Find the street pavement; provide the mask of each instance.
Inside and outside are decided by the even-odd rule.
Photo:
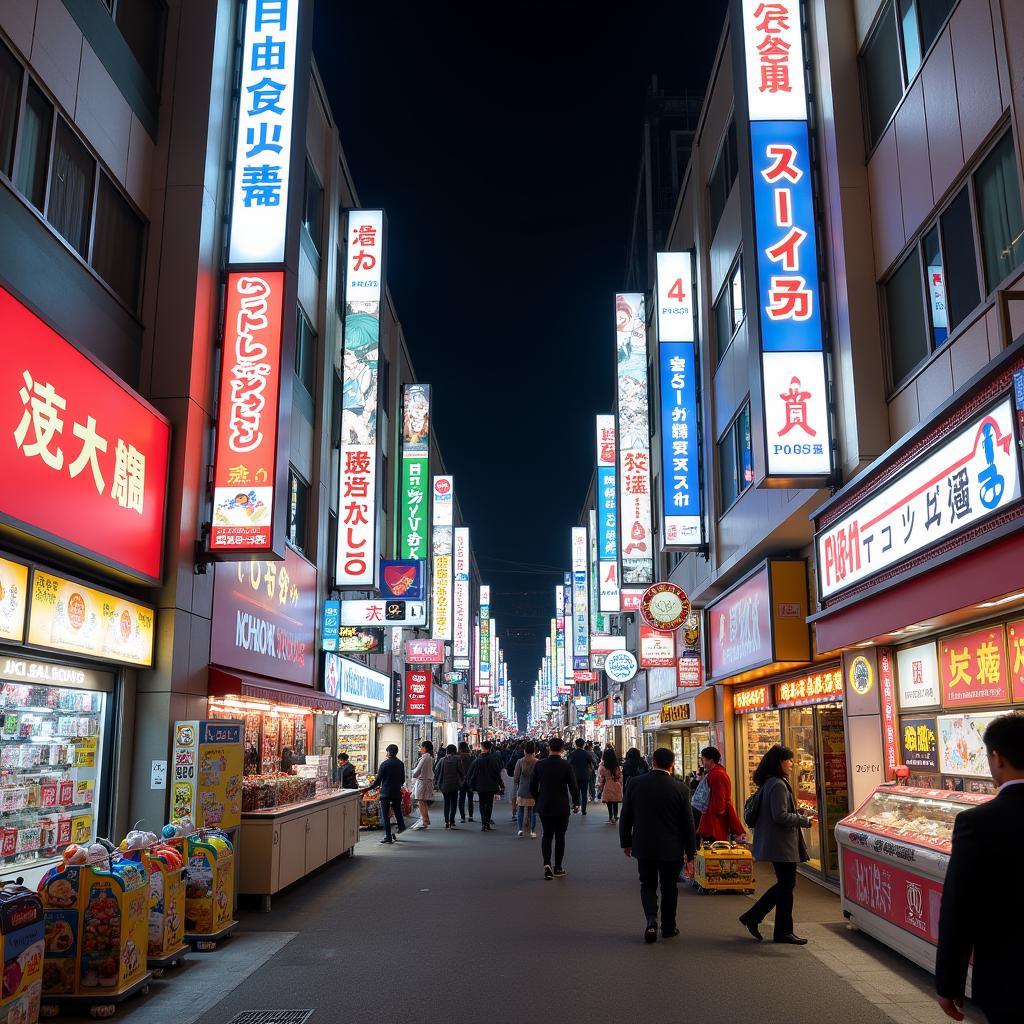
[[[407,831],[396,846],[379,846],[380,832],[363,832],[354,858],[338,861],[274,899],[271,914],[242,911],[239,935],[214,953],[193,955],[179,971],[155,983],[148,998],[123,1005],[117,1016],[133,1024],[227,1024],[245,1010],[313,1009],[310,1024],[357,1021],[429,1024],[474,1018],[495,1024],[549,1016],[598,1024],[642,1020],[774,1024],[889,1024],[940,1024],[946,1020],[931,998],[931,976],[865,936],[845,928],[836,897],[807,880],[799,882],[795,915],[799,931],[812,941],[804,948],[755,943],[735,921],[752,897],[699,895],[685,885],[680,892],[680,936],[645,946],[635,864],[624,857],[601,804],[570,822],[565,879],[543,881],[539,839],[517,838],[507,800],[495,804],[496,832],[481,833],[478,821],[446,832],[436,803],[429,831]],[[764,888],[770,869],[758,879]]]

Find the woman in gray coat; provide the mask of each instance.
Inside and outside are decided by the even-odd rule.
[[[774,942],[802,945],[808,941],[793,933],[793,894],[795,887],[797,864],[808,859],[807,850],[801,829],[810,827],[811,819],[799,813],[788,781],[793,765],[794,752],[777,743],[766,752],[753,776],[758,804],[754,826],[753,854],[756,860],[772,863],[777,880],[739,920],[756,939],[762,940],[759,925],[774,906],[775,912]]]

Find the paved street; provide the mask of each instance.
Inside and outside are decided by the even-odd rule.
[[[156,982],[150,997],[118,1012],[132,1024],[226,1024],[242,1010],[312,1008],[311,1024],[358,1021],[430,1024],[484,1013],[489,1024],[518,1021],[550,1007],[590,1022],[646,1020],[816,1024],[826,1018],[835,1024],[945,1021],[930,997],[930,976],[840,922],[837,900],[814,884],[801,882],[797,896],[798,931],[812,940],[805,949],[755,944],[734,920],[749,903],[745,896],[702,897],[685,887],[680,898],[680,937],[644,946],[634,863],[625,861],[602,807],[570,824],[566,880],[543,881],[538,840],[516,839],[507,802],[496,804],[497,831],[482,835],[477,824],[449,833],[434,826],[427,832],[407,832],[399,846],[380,847],[377,833],[363,833],[354,859],[334,864],[276,899],[270,916],[244,912],[239,936],[217,953],[198,955],[169,981]]]

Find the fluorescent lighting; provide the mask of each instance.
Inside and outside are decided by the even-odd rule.
[[[976,606],[979,608],[991,608],[1014,602],[1019,600],[1024,599],[1024,590],[999,599],[981,603]]]

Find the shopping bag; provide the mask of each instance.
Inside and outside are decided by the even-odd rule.
[[[411,815],[412,809],[412,800],[411,791],[407,788],[403,786],[401,793],[401,802],[403,815]]]

